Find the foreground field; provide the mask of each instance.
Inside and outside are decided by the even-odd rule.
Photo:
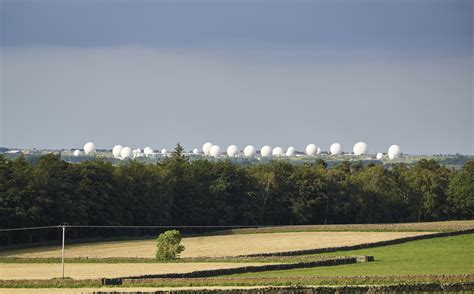
[[[182,242],[186,249],[182,252],[181,257],[217,257],[289,251],[361,244],[395,239],[405,237],[428,234],[431,232],[289,232],[287,233],[264,233],[227,235],[184,238]],[[66,257],[71,258],[103,258],[126,257],[153,258],[156,250],[156,240],[137,240],[133,241],[109,242],[66,245]],[[0,256],[43,258],[60,257],[61,253],[59,246],[0,252]]]
[[[262,263],[176,263],[152,264],[148,263],[142,264],[138,263],[102,264],[76,263],[71,264],[66,264],[65,270],[66,276],[75,279],[90,279],[107,278],[142,275],[152,274],[183,273],[201,270],[205,270],[231,268],[245,266],[262,265]],[[61,264],[18,264],[12,263],[0,264],[0,279],[10,280],[23,279],[50,279],[59,277],[61,274]]]
[[[310,268],[280,271],[255,272],[246,274],[203,278],[188,278],[129,280],[121,286],[124,291],[134,291],[140,288],[144,291],[153,289],[147,287],[214,287],[218,288],[252,286],[328,285],[378,285],[434,283],[440,284],[451,283],[467,283],[468,288],[474,281],[474,234],[463,235],[414,241],[401,244],[359,250],[335,252],[325,254],[297,256],[291,258],[314,258],[332,255],[375,255],[375,262],[315,268]],[[39,293],[78,293],[94,289],[114,291],[119,288],[102,288],[99,278],[171,272],[182,272],[215,268],[224,268],[244,265],[240,263],[209,263],[196,263],[145,264],[137,263],[72,263],[66,264],[66,275],[75,279],[65,279],[43,280],[52,277],[57,277],[60,272],[60,264],[24,263],[16,263],[0,264],[0,293],[27,293],[26,288],[41,289]],[[54,292],[56,288],[78,288]],[[271,236],[275,234],[265,234]]]
[[[439,274],[474,274],[474,234],[458,236],[415,241],[402,244],[366,249],[350,251],[332,252],[331,255],[373,255],[375,258],[375,262],[367,263],[361,263],[350,265],[342,265],[334,267],[328,267],[300,269],[281,271],[274,271],[237,275],[233,275],[240,277],[288,277],[311,276],[356,276],[375,275],[379,276],[398,275]]]

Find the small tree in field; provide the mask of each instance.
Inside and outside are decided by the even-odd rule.
[[[157,248],[156,257],[158,260],[165,261],[174,259],[178,257],[179,253],[180,253],[186,248],[180,244],[182,237],[180,232],[176,230],[171,230],[163,233],[158,236],[157,241]]]

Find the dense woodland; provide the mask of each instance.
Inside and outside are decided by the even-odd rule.
[[[462,171],[456,172],[445,167],[432,160],[422,160],[411,166],[396,164],[387,169],[379,164],[367,164],[344,162],[329,169],[321,159],[311,164],[295,165],[276,160],[266,164],[240,165],[225,161],[196,160],[191,162],[182,153],[182,148],[178,145],[172,156],[159,164],[147,165],[131,160],[124,164],[115,166],[106,161],[99,159],[74,164],[65,162],[55,155],[44,155],[36,163],[30,164],[22,157],[11,161],[0,156],[0,228],[9,228],[54,225],[65,223],[80,225],[269,225],[298,224],[375,223],[464,219],[472,219],[474,215],[474,161],[467,162]],[[2,243],[6,243],[4,233]]]

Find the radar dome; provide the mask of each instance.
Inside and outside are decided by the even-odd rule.
[[[319,155],[321,152],[321,148],[319,147],[317,147],[317,152],[315,153]]]
[[[314,144],[310,144],[308,145],[307,145],[305,150],[307,155],[309,156],[313,156],[317,154],[317,146]]]
[[[400,155],[401,154],[401,150],[399,145],[391,145],[388,150],[388,154],[391,155],[389,154],[394,154],[395,156],[396,157]]]
[[[353,150],[354,154],[357,155],[362,155],[367,154],[368,148],[367,144],[364,142],[358,142],[354,145]]]
[[[132,149],[129,147],[123,147],[121,150],[120,154],[121,158],[125,159],[126,158],[131,158],[133,153]]]
[[[192,153],[196,155],[199,154],[199,150],[196,148],[194,148],[192,152]]]
[[[270,156],[272,152],[272,148],[270,146],[266,145],[262,147],[260,151],[262,157],[266,157]]]
[[[250,145],[249,145],[244,148],[244,153],[245,157],[250,157],[254,156],[256,152],[256,148],[254,146]]]
[[[295,147],[291,146],[289,147],[288,148],[285,154],[285,155],[289,157],[294,156],[296,151],[295,152]]]
[[[210,148],[214,145],[210,142],[208,142],[204,144],[203,143],[202,150],[205,156],[206,154],[206,156],[210,155]]]
[[[161,154],[164,155],[167,153],[167,150],[163,148],[161,151]]]
[[[383,158],[383,154],[381,153],[377,153],[376,155],[376,159],[379,160],[381,160]]]
[[[96,148],[94,144],[95,143],[89,142],[84,145],[84,151],[86,155],[88,155],[94,153],[96,150]]]
[[[124,146],[119,145],[115,145],[112,150],[112,153],[115,158],[119,158],[121,155],[121,151],[123,147]]]
[[[391,154],[388,154],[388,156],[390,160],[394,160],[397,156],[397,155],[393,153],[389,153]]]
[[[75,150],[73,153],[74,156],[80,156],[81,152],[80,150]]]
[[[148,156],[148,155],[152,155],[154,151],[153,150],[153,149],[149,147],[145,147],[143,153],[144,151],[144,154]]]
[[[216,158],[220,155],[221,151],[221,149],[219,145],[212,145],[212,146],[209,151],[209,154],[214,157]]]
[[[342,148],[341,144],[339,143],[333,143],[330,147],[330,151],[332,155],[337,155],[341,154]]]
[[[274,148],[273,147],[272,154],[274,156],[282,156],[284,154],[284,150],[280,147],[279,146]]]
[[[238,150],[239,151],[237,146],[235,145],[230,145],[229,147],[228,145],[227,151],[227,155],[230,157],[234,157],[238,154]]]

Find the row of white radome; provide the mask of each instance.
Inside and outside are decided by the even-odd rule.
[[[115,145],[112,150],[112,153],[115,158],[123,159],[128,158],[154,155],[154,150],[149,147],[145,147],[143,151],[140,149],[132,149],[129,147],[124,147],[120,145]],[[275,157],[286,156],[290,157],[295,155],[296,153],[295,147],[290,146],[285,153],[282,147],[272,147],[265,145],[260,150],[260,155],[263,157],[277,156]],[[202,153],[200,153],[196,147],[192,152],[197,155],[201,154],[217,158],[222,154],[220,146],[207,142],[202,147]],[[368,146],[365,142],[357,142],[353,147],[353,151],[354,155],[362,155],[367,154]],[[400,145],[391,145],[388,150],[387,154],[390,160],[397,158],[401,153]],[[310,144],[306,146],[305,151],[308,156],[314,156],[321,153],[321,149],[314,144]],[[245,157],[252,157],[256,155],[257,150],[253,145],[249,145],[244,148],[243,153]],[[239,153],[239,148],[235,145],[229,145],[226,151],[228,157],[236,157]],[[330,146],[330,153],[333,155],[338,155],[342,153],[342,147],[340,143],[335,143]],[[95,144],[91,142],[89,142],[84,145],[84,153],[87,155],[94,153],[96,149]],[[76,149],[73,154],[76,156],[81,156],[81,151]],[[385,156],[381,153],[377,153],[376,158],[380,160]],[[160,153],[166,155],[168,150],[162,149]]]

